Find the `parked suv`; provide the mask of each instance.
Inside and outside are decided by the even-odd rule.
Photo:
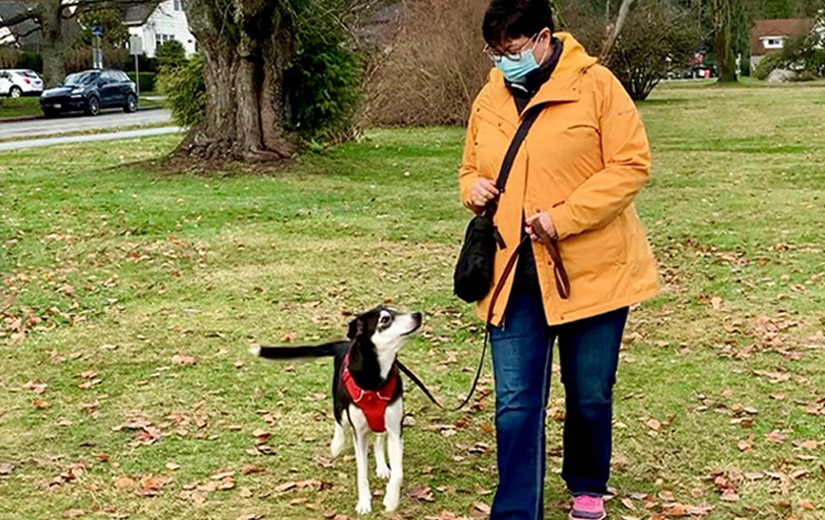
[[[42,93],[44,84],[42,80],[36,72],[26,69],[5,69],[0,71],[0,96],[6,96],[14,98],[18,98],[22,96],[31,95],[38,96]]]
[[[85,111],[88,115],[97,116],[103,108],[121,108],[128,113],[135,112],[138,107],[138,98],[135,85],[123,71],[112,69],[99,69],[70,74],[54,88],[44,91],[40,99],[41,109],[46,116],[56,116],[62,112],[75,111]]]

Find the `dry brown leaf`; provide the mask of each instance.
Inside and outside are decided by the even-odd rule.
[[[408,497],[412,499],[427,502],[434,502],[434,497],[432,491],[430,487],[426,485],[422,485],[407,494]]]
[[[739,502],[739,497],[736,492],[732,489],[729,488],[724,490],[720,498],[722,501],[731,502]]]
[[[630,498],[623,498],[622,497],[621,502],[628,510],[634,511],[637,509]]]
[[[254,514],[246,514],[238,517],[237,520],[259,520],[265,517],[264,516],[263,514],[256,514],[252,513]]]
[[[15,465],[11,463],[3,463],[0,467],[0,475],[7,475],[11,474],[14,470],[15,469]]]
[[[284,492],[292,489],[297,487],[297,486],[296,482],[288,482],[279,485],[275,487],[275,492]]]
[[[171,359],[172,364],[178,364],[195,365],[197,361],[194,357],[186,355],[174,355]]]
[[[45,409],[49,407],[49,404],[44,400],[40,399],[36,399],[32,401],[32,406],[36,409]]]
[[[253,493],[251,489],[247,487],[243,487],[241,488],[240,488],[238,493],[241,498],[249,498],[253,496]]]
[[[298,336],[296,332],[291,332],[284,334],[281,339],[281,342],[286,343],[288,343],[296,340]]]
[[[652,430],[657,431],[661,428],[661,424],[660,421],[656,420],[655,418],[651,418],[645,422],[645,425],[649,427]]]
[[[114,486],[119,489],[124,489],[130,487],[134,484],[134,480],[131,478],[123,476],[115,480]]]
[[[241,471],[242,475],[247,475],[255,473],[261,473],[266,471],[265,468],[259,466],[251,465],[245,465]]]
[[[662,491],[658,493],[659,498],[665,502],[675,502],[675,497],[671,491],[667,490]]]
[[[179,469],[182,467],[178,464],[173,462],[167,462],[165,465],[166,468],[171,471],[175,471]]]
[[[700,498],[704,496],[704,492],[703,490],[698,488],[695,488],[691,490],[691,496],[695,498]]]
[[[67,518],[76,518],[80,517],[85,516],[85,512],[83,510],[75,509],[72,509],[64,511],[63,516]]]

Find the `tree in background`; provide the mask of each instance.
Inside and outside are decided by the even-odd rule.
[[[300,150],[300,131],[311,132],[330,122],[330,115],[339,110],[346,110],[353,97],[345,90],[358,87],[346,78],[350,73],[346,67],[339,67],[355,49],[349,41],[351,21],[378,2],[371,0],[190,0],[184,4],[190,27],[204,53],[205,119],[191,133],[178,152],[207,160],[229,158],[250,161],[268,161],[290,158]],[[289,115],[304,112],[288,102],[297,98],[286,83],[289,68],[299,59],[307,59],[307,52],[324,54],[316,56],[314,88],[323,83],[324,89],[303,92],[297,97],[305,101],[326,103],[321,119],[314,113],[310,128],[295,128]],[[316,74],[340,74],[340,81],[321,81]],[[306,81],[297,81],[298,88],[304,88]]]
[[[634,100],[645,100],[660,81],[672,74],[679,74],[692,62],[701,39],[701,27],[693,13],[669,0],[638,0],[629,16],[610,56],[609,66]]]
[[[174,69],[185,65],[187,61],[185,48],[183,44],[177,40],[171,39],[162,43],[156,48],[155,55],[158,65],[161,69],[166,68],[170,68]]]
[[[88,9],[95,9],[100,11],[115,10],[131,5],[146,3],[152,0],[74,0],[68,3],[61,0],[18,0],[17,4],[21,7],[20,12],[13,16],[0,20],[0,27],[8,28],[12,33],[18,36],[24,36],[20,32],[27,22],[34,21],[42,36],[41,50],[43,61],[43,76],[47,86],[54,85],[65,77],[65,53],[71,42],[63,35],[64,21],[86,13]]]

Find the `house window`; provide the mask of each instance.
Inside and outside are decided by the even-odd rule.
[[[173,5],[174,3],[174,11],[182,11],[183,9],[182,4],[182,0],[174,0]]]
[[[157,33],[155,36],[156,42],[156,47],[161,45],[163,43],[174,39],[174,35],[166,34],[161,34]]]
[[[768,37],[763,39],[763,44],[765,49],[779,49],[783,48],[784,37]]]

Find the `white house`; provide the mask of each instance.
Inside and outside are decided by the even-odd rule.
[[[142,38],[144,54],[148,57],[153,58],[157,47],[163,42],[174,39],[182,43],[189,57],[197,51],[195,38],[190,31],[184,10],[182,0],[162,0],[134,6],[129,8],[124,18],[124,24],[128,27],[130,36],[138,36]]]
[[[777,19],[756,21],[751,33],[750,43],[751,49],[751,70],[754,70],[765,56],[781,54],[786,42],[812,31],[816,31],[821,35],[825,35],[825,26],[814,19]]]

